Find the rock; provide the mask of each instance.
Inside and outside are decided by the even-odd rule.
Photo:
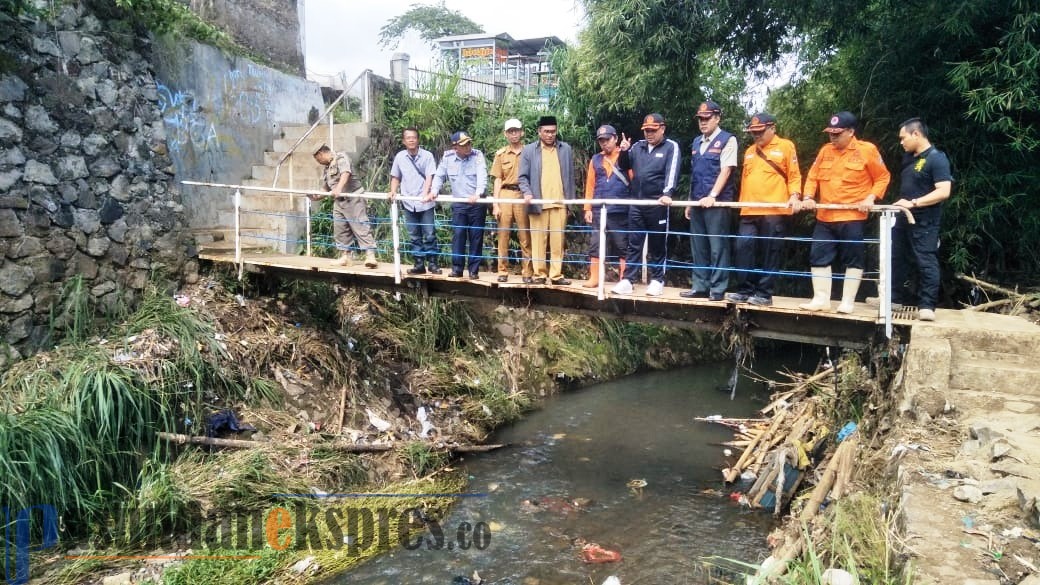
[[[103,579],[102,585],[132,585],[133,581],[133,572],[126,572],[115,575],[108,576]]]
[[[51,135],[59,132],[59,127],[53,120],[44,107],[39,105],[32,105],[27,108],[25,114],[25,123],[28,128],[44,135]]]
[[[120,218],[114,222],[109,226],[107,231],[109,238],[116,242],[121,244],[126,242],[126,234],[128,230],[128,226],[124,218]]]
[[[1020,507],[1026,515],[1029,522],[1036,526],[1040,526],[1040,488],[1035,484],[1027,484],[1017,486],[1017,494]]]
[[[17,297],[26,292],[35,279],[35,275],[32,269],[12,262],[5,262],[2,268],[0,268],[0,290],[9,295]]]
[[[497,326],[496,328],[503,339],[513,339],[515,336],[515,328],[513,325],[502,323]]]
[[[62,235],[57,235],[48,240],[46,244],[46,249],[57,258],[64,259],[70,258],[75,251],[76,247],[75,242],[71,239]]]
[[[107,199],[101,207],[99,214],[99,218],[102,225],[108,225],[112,224],[117,220],[123,217],[124,213],[124,208],[119,202],[113,199]]]
[[[124,174],[120,174],[111,180],[109,191],[109,195],[114,199],[121,202],[126,202],[130,200],[130,179]]]
[[[79,134],[72,130],[68,130],[61,134],[59,141],[60,146],[71,150],[79,147],[83,140]]]
[[[108,146],[108,141],[102,136],[96,133],[92,133],[85,137],[82,141],[83,152],[89,156],[97,156],[104,148]]]
[[[1018,585],[1040,585],[1040,574],[1035,573],[1023,579],[1025,580],[1020,581]]]
[[[74,209],[73,212],[75,227],[85,234],[91,234],[97,231],[101,225],[98,211],[89,209]]]
[[[81,46],[80,39],[80,35],[76,32],[70,30],[58,31],[58,43],[64,55],[73,58],[79,53]]]
[[[84,251],[89,255],[93,257],[100,257],[105,255],[111,245],[111,241],[106,236],[100,235],[102,236],[94,236],[89,238],[87,245]]]
[[[74,217],[71,206],[67,205],[62,205],[56,212],[51,215],[51,218],[54,224],[64,229],[71,228],[74,224]]]
[[[961,485],[954,489],[953,494],[954,498],[960,501],[974,504],[980,502],[983,496],[983,492],[979,487],[971,485]]]
[[[981,579],[965,579],[961,585],[1001,585],[999,580]]]
[[[22,114],[20,110],[15,106],[11,102],[4,105],[2,112],[4,115],[14,119],[18,119],[22,118]]]
[[[998,478],[1000,479],[995,479],[983,481],[978,486],[983,494],[1007,493],[1014,494],[1017,489],[1017,482],[1010,478]]]
[[[25,232],[21,222],[16,215],[14,210],[10,209],[0,209],[0,237],[15,237],[20,236]]]
[[[25,294],[17,298],[13,298],[5,295],[0,295],[0,313],[19,313],[33,307],[33,297],[29,294]]]
[[[113,106],[116,102],[118,98],[118,89],[113,81],[106,79],[97,84],[96,89],[98,99],[107,106]]]
[[[86,65],[98,62],[102,58],[97,41],[88,36],[82,36],[80,43],[80,50],[76,56],[76,60],[80,63]]]
[[[47,156],[53,154],[58,148],[57,142],[51,138],[51,135],[35,135],[28,145],[31,150],[35,151],[36,154],[42,156]]]
[[[89,172],[85,160],[82,156],[74,155],[70,155],[59,160],[58,165],[58,177],[64,181],[89,177]]]
[[[991,445],[991,460],[996,461],[1002,458],[1011,452],[1012,448],[1005,440],[998,440]]]
[[[16,124],[4,118],[0,118],[0,141],[18,142],[22,141],[23,133],[20,127]]]
[[[310,574],[315,574],[320,568],[314,556],[309,556],[294,564],[291,568],[291,571],[298,574],[303,574],[306,572]]]
[[[22,102],[25,98],[25,93],[28,87],[19,77],[9,74],[0,75],[0,102]]]
[[[10,147],[12,148],[0,149],[0,168],[11,168],[23,165],[27,161],[21,149],[17,147]]]
[[[4,339],[9,344],[14,344],[30,336],[32,328],[32,318],[30,313],[19,317],[11,321]]]
[[[95,161],[90,165],[90,169],[94,176],[107,178],[115,175],[122,171],[122,167],[117,161],[110,157],[102,157]]]
[[[114,291],[118,288],[115,283],[110,281],[106,281],[90,289],[91,294],[96,297],[101,297]]]
[[[37,36],[34,36],[32,40],[33,48],[37,53],[48,55],[55,57],[63,57],[62,52],[54,41],[50,40],[50,39]]]
[[[20,238],[16,241],[11,242],[6,254],[8,258],[17,259],[38,255],[44,252],[44,248],[41,242],[38,238],[30,236]]]
[[[984,425],[971,425],[969,428],[969,433],[972,439],[978,439],[981,443],[986,444],[991,443],[989,442],[1005,437],[1002,433],[993,430],[989,427]]]
[[[13,169],[5,172],[0,172],[0,192],[6,192],[22,178],[23,173],[17,169]]]
[[[58,181],[49,165],[35,160],[30,160],[26,162],[23,180],[30,183],[35,183],[47,185],[57,185]]]

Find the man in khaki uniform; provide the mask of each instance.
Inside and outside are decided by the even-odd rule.
[[[521,252],[521,271],[523,282],[529,284],[534,280],[531,261],[531,235],[529,229],[529,221],[526,203],[498,203],[493,204],[493,214],[498,224],[498,260],[497,264],[498,282],[508,282],[508,260],[512,226],[516,225]],[[505,121],[504,132],[508,144],[495,152],[490,175],[494,178],[493,195],[494,199],[519,199],[523,198],[518,182],[518,174],[523,143],[523,129],[520,120],[513,118]]]
[[[365,192],[359,180],[352,172],[350,157],[342,152],[334,152],[324,143],[313,155],[316,161],[323,166],[321,181],[322,188],[334,198],[333,211],[333,228],[336,245],[341,255],[334,263],[338,265],[347,266],[351,264],[351,248],[356,244],[358,248],[365,251],[365,267],[376,268],[378,264],[375,254],[376,243],[372,235],[364,199],[348,195]],[[317,195],[309,197],[313,200],[319,200],[323,197]]]
[[[571,285],[571,281],[565,278],[562,272],[564,252],[564,233],[567,217],[567,211],[561,200],[574,198],[575,186],[572,149],[570,145],[557,139],[557,119],[552,116],[542,116],[538,122],[538,141],[526,145],[521,154],[518,178],[521,191],[529,204],[530,223],[532,232],[532,252],[535,284]],[[549,251],[548,271],[546,267],[546,252],[547,244]]]

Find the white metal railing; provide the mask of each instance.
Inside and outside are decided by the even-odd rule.
[[[897,213],[902,213],[910,223],[914,223],[914,217],[908,209],[892,205],[873,205],[869,211],[880,215],[878,292],[880,302],[878,317],[882,319],[887,337],[891,337],[893,328],[891,309],[892,284],[891,279],[892,246],[891,231],[895,224]],[[240,279],[243,272],[244,261],[241,251],[241,228],[242,198],[241,193],[243,189],[274,194],[329,196],[328,192],[316,190],[297,190],[273,187],[252,187],[229,184],[189,181],[182,181],[182,184],[203,187],[234,189],[235,229],[235,261],[238,266]],[[606,249],[606,223],[607,205],[654,206],[662,205],[655,199],[600,199],[590,200],[582,198],[552,201],[569,206],[583,206],[591,204],[600,206],[600,218],[598,236],[601,253]],[[402,280],[402,271],[400,250],[399,201],[421,201],[420,197],[397,195],[391,203],[390,211],[395,283],[400,284]],[[789,209],[788,204],[725,202],[716,202],[715,207],[732,208]],[[528,203],[525,199],[484,197],[477,199],[476,204],[490,205],[498,203]],[[606,299],[605,280],[606,262],[600,262],[597,295],[599,300]],[[375,200],[389,200],[389,193],[366,192],[343,195]],[[841,210],[859,209],[858,205],[816,203],[816,209]],[[468,198],[439,195],[435,198],[438,203],[470,203]],[[309,199],[308,197],[306,255],[311,256]],[[683,200],[673,200],[671,207],[699,207],[699,203]]]

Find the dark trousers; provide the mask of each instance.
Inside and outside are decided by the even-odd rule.
[[[691,252],[694,265],[692,272],[692,289],[719,295],[723,294],[728,286],[730,262],[730,238],[725,237],[731,233],[731,214],[729,209],[717,207],[707,208],[691,207],[690,212]]]
[[[813,233],[813,241],[810,253],[810,266],[815,267],[824,267],[831,266],[838,257],[846,269],[850,268],[865,269],[865,244],[863,244],[865,220],[838,222],[816,222]]]
[[[934,309],[937,303],[940,281],[940,270],[938,256],[940,226],[938,220],[918,219],[918,224],[910,225],[900,217],[892,231],[892,302],[907,305],[915,304],[909,280],[912,267],[916,265],[918,274],[917,293],[917,307],[923,309]]]
[[[642,255],[644,243],[646,243],[648,271],[651,279],[663,282],[665,273],[664,266],[666,251],[666,233],[669,207],[661,205],[655,206],[630,206],[628,221],[628,233],[625,279],[636,283],[642,267]]]
[[[606,217],[606,254],[601,256],[601,252],[599,248],[600,214],[599,209],[594,208],[591,239],[591,243],[589,251],[589,258],[601,258],[606,262],[615,262],[621,257],[626,256],[628,245],[628,213],[608,213]]]
[[[433,266],[437,265],[438,250],[435,229],[435,209],[431,208],[424,211],[412,211],[402,207],[405,224],[411,243],[411,251],[416,267],[422,267],[426,264]]]
[[[483,241],[486,213],[486,206],[481,204],[456,203],[452,204],[452,222],[453,226],[452,249],[452,270],[461,272],[466,267],[471,274],[477,273],[482,261]]]
[[[782,239],[786,233],[787,216],[773,215],[741,216],[734,253],[736,269],[736,292],[759,297],[772,298],[776,273],[779,269],[784,243]]]

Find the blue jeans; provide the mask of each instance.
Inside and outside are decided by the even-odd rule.
[[[433,267],[437,265],[438,248],[435,230],[435,209],[431,208],[424,211],[413,211],[402,208],[406,228],[410,239],[411,251],[416,267],[423,267],[425,263]]]

